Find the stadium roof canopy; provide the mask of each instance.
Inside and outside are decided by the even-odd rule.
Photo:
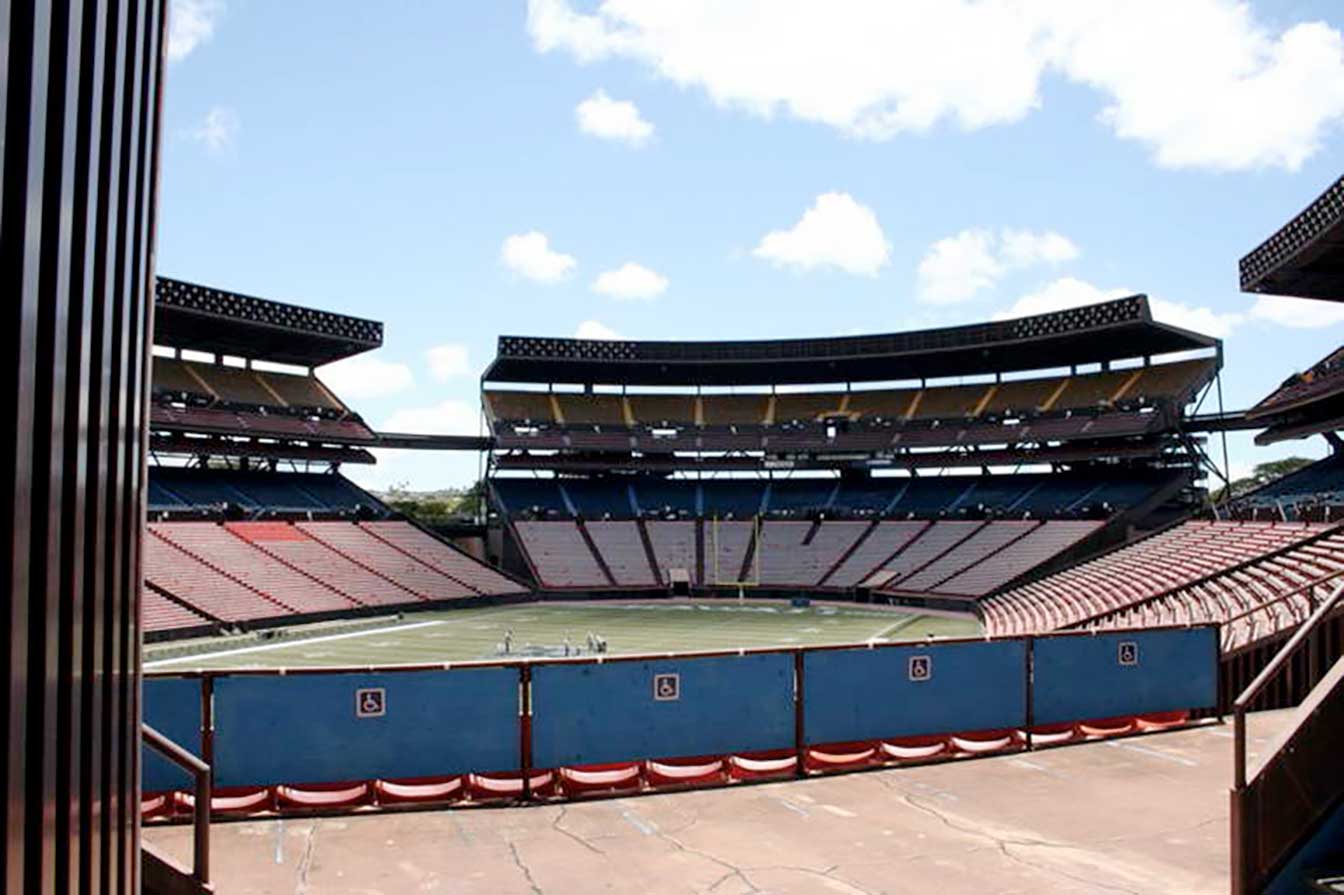
[[[1240,282],[1242,291],[1344,301],[1344,177],[1341,177],[1310,205],[1240,261]]]
[[[156,283],[154,343],[163,346],[305,366],[316,366],[381,347],[384,327],[378,322],[269,300],[159,276]]]
[[[1017,319],[894,334],[780,340],[671,342],[500,336],[496,357],[481,378],[489,382],[660,385],[760,385],[898,380],[984,374],[1096,363],[1112,360],[1219,347],[1217,339],[1153,321],[1146,295],[1138,295],[1102,303]]]

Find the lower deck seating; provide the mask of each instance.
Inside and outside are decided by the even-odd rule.
[[[696,538],[699,522],[681,521],[652,521],[645,524],[657,562],[661,583],[666,584],[670,581],[670,569],[684,569],[692,581],[699,582],[696,553]]]
[[[627,586],[651,586],[657,584],[636,521],[599,521],[587,523],[586,527],[594,545],[603,558],[618,585]]]
[[[535,521],[517,521],[515,526],[520,542],[530,559],[539,581],[543,586],[555,588],[602,588],[610,585],[578,528],[576,523],[568,521],[541,522]]]
[[[194,627],[216,620],[231,624],[293,616],[337,613],[371,607],[403,605],[492,594],[522,593],[527,589],[500,573],[405,522],[229,522],[150,522],[145,541],[145,578],[148,583],[145,616],[148,630]]]
[[[756,522],[729,520],[653,520],[645,523],[657,573],[652,572],[635,520],[585,523],[592,544],[620,587],[666,587],[670,569],[684,569],[695,584],[729,587],[742,581],[778,588],[846,589],[862,586],[900,593],[963,597],[982,597],[1049,560],[1105,526],[1101,521],[1059,520],[922,521],[890,520],[871,522],[849,520],[802,521],[769,519]],[[545,587],[598,588],[610,586],[575,521],[563,520],[515,522],[521,544]],[[697,558],[697,540],[703,543],[703,571]]]
[[[1245,645],[1293,617],[1290,597],[1315,584],[1344,574],[1344,540],[1336,526],[1290,523],[1191,521],[1176,526],[1066,570],[992,597],[981,604],[988,631],[997,635],[1031,633],[1071,627],[1214,621],[1224,624],[1224,647]]]
[[[189,608],[164,596],[151,588],[143,588],[141,594],[141,615],[144,631],[149,632],[156,632],[174,629],[202,627],[212,624],[212,620]]]

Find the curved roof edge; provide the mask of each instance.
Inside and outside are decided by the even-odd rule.
[[[668,341],[596,340],[500,335],[496,357],[482,377],[483,381],[527,383],[588,383],[650,385],[763,385],[876,381],[986,374],[1103,362],[1117,359],[1220,347],[1220,340],[1153,320],[1146,295],[1137,295],[1106,302],[1010,320],[889,334],[754,341]]]
[[[317,366],[382,346],[383,324],[376,321],[294,305],[161,276],[156,278],[154,336],[157,345],[306,366]]]
[[[1240,260],[1239,267],[1241,291],[1344,301],[1344,176],[1332,184],[1308,206]]]

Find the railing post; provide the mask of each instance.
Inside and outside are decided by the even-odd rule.
[[[142,724],[142,737],[147,744],[194,777],[193,834],[193,879],[204,885],[209,884],[209,839],[211,808],[211,767],[200,759],[147,724]]]
[[[793,653],[794,663],[794,678],[795,748],[796,760],[795,777],[802,777],[806,775],[806,736],[804,720],[804,652],[800,649],[794,649]]]
[[[522,779],[522,800],[531,802],[532,796],[531,784],[532,768],[531,705],[531,663],[524,662],[520,666],[520,760]]]

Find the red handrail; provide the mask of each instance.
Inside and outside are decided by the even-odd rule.
[[[211,806],[211,769],[209,765],[147,724],[142,724],[142,734],[145,742],[175,764],[192,775],[195,782],[195,795],[193,811],[193,862],[192,877],[203,886],[209,884],[209,833]]]

